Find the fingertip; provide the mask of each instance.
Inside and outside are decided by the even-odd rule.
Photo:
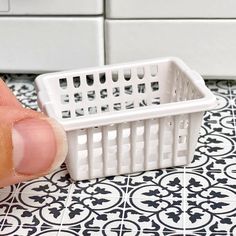
[[[13,129],[12,135],[13,147],[13,160],[15,173],[18,175],[33,176],[39,176],[44,175],[52,171],[57,168],[62,164],[65,159],[67,152],[67,145],[66,136],[64,131],[61,126],[51,119],[47,118],[36,118],[32,119],[28,119],[22,120],[14,124]]]
[[[68,146],[67,137],[65,132],[62,126],[57,122],[53,119],[49,118],[45,118],[46,120],[50,125],[53,130],[54,135],[56,143],[56,154],[52,165],[50,169],[49,168],[49,172],[53,171],[61,166],[62,163],[64,162],[68,152]]]

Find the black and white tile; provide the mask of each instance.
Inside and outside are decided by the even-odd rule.
[[[206,85],[211,89],[218,99],[218,106],[214,109],[205,113],[194,158],[191,164],[185,167],[178,167],[99,179],[88,181],[72,182],[64,164],[59,169],[47,176],[34,180],[0,189],[0,235],[45,235],[49,236],[90,235],[126,236],[141,235],[155,236],[160,235],[194,235],[198,236],[213,235],[236,235],[236,118],[236,81],[222,80],[208,80]],[[37,110],[37,101],[33,81],[36,75],[3,75],[5,81],[25,107]]]

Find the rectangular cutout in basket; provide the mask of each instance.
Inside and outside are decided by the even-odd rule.
[[[213,107],[216,102],[215,97],[205,85],[201,77],[195,72],[190,69],[180,60],[176,58],[167,58],[147,61],[115,65],[108,65],[103,67],[64,72],[52,73],[39,76],[36,80],[36,87],[38,91],[38,100],[40,108],[49,116],[54,118],[62,124],[67,133],[69,149],[66,164],[72,179],[79,180],[129,173],[188,164],[192,161],[204,111]]]

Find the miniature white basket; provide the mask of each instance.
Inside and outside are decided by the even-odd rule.
[[[203,79],[195,72],[190,69],[180,60],[175,58],[162,59],[115,65],[110,65],[102,67],[41,75],[36,79],[36,85],[38,92],[38,100],[40,108],[49,116],[54,118],[63,125],[68,137],[69,151],[66,162],[71,178],[75,180],[82,180],[154,169],[184,165],[192,161],[204,111],[213,107],[216,103],[215,97],[205,85]]]

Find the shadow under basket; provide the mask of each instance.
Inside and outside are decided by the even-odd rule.
[[[40,75],[36,80],[36,86],[38,93],[38,100],[41,110],[49,116],[55,118],[64,128],[67,134],[69,149],[66,164],[72,179],[77,180],[82,180],[108,176],[182,165],[190,163],[193,157],[203,116],[205,110],[213,108],[216,104],[216,98],[206,86],[202,78],[195,72],[190,69],[179,58],[166,58],[114,65],[108,65],[102,67]]]

